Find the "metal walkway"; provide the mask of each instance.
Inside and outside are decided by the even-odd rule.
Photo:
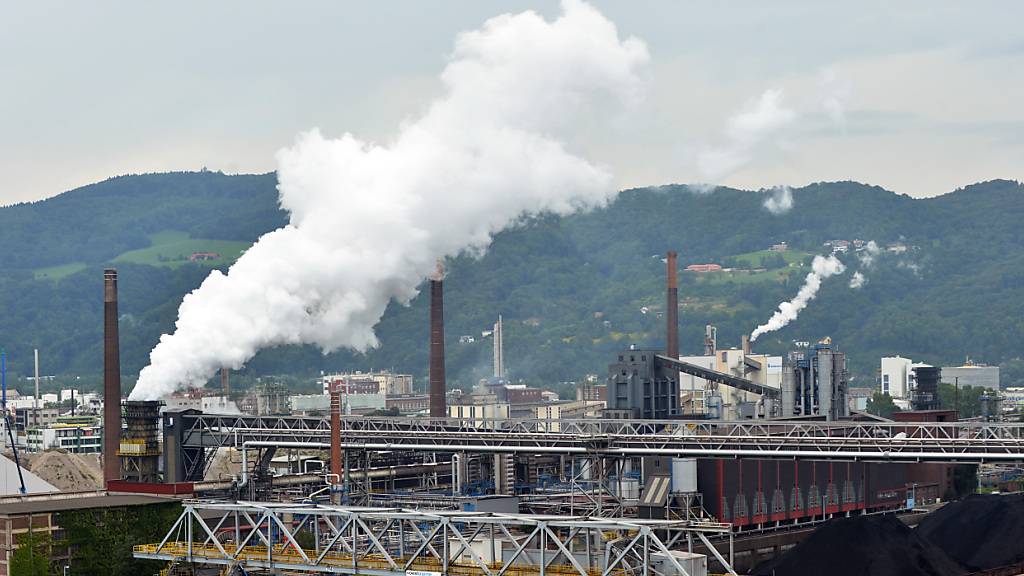
[[[690,457],[742,457],[857,461],[929,461],[974,463],[989,462],[1024,462],[1024,424],[965,423],[785,422],[766,420],[738,421],[570,420],[488,420],[461,421],[452,419],[343,417],[341,424],[342,448],[354,450],[418,450],[455,452],[550,453],[616,457],[650,455]],[[329,420],[323,418],[230,416],[203,414],[182,414],[183,448],[282,446],[326,446],[330,439]]]
[[[462,512],[428,512],[391,508],[353,508],[307,504],[197,502],[188,503],[161,543],[134,546],[134,558],[223,566],[227,575],[237,568],[252,570],[405,576],[412,573],[503,576],[604,576],[634,574],[689,574],[671,550],[701,542],[732,575],[729,560],[715,548],[708,537],[731,534],[729,525],[707,522],[547,516]]]

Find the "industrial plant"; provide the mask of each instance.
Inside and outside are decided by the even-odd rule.
[[[131,497],[133,505],[180,500],[183,511],[161,541],[135,543],[134,557],[167,562],[164,574],[344,573],[349,574],[745,574],[795,548],[817,525],[836,519],[889,513],[913,522],[931,505],[957,495],[958,470],[980,464],[1016,467],[1024,458],[1023,425],[988,421],[958,422],[955,412],[935,408],[936,369],[914,366],[911,379],[900,373],[911,406],[890,420],[855,409],[845,355],[835,339],[804,343],[784,356],[756,354],[745,337],[736,348],[720,348],[715,327],[705,326],[702,356],[680,356],[677,255],[671,251],[666,258],[665,348],[649,349],[631,346],[610,358],[606,378],[580,383],[575,399],[558,399],[551,392],[508,381],[501,317],[493,328],[493,374],[467,395],[448,390],[445,377],[444,282],[440,275],[429,281],[429,375],[425,393],[418,393],[411,376],[388,371],[324,374],[319,381],[323,394],[289,396],[285,390],[259,385],[242,401],[231,400],[229,371],[220,372],[221,392],[191,392],[156,401],[123,401],[120,384],[117,271],[104,273],[104,394],[102,400],[103,491],[77,498],[82,507],[95,506],[98,498]],[[40,511],[52,500],[34,495]],[[76,506],[76,498],[64,497],[62,506]]]

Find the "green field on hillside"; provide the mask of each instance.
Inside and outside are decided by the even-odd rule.
[[[155,266],[177,267],[190,262],[190,255],[197,253],[217,253],[219,258],[198,261],[199,263],[211,265],[231,264],[251,245],[247,242],[191,238],[186,232],[169,230],[150,235],[152,245],[146,248],[128,251],[114,258],[114,263],[131,263]]]
[[[789,275],[800,271],[799,267],[794,266],[787,268],[754,272],[746,270],[737,270],[717,272],[700,273],[696,274],[698,284],[719,285],[730,283],[737,284],[754,284],[775,281],[780,283],[784,282]]]
[[[810,253],[791,249],[783,252],[776,252],[769,250],[763,250],[740,254],[735,255],[731,257],[737,264],[753,268],[761,267],[762,259],[774,259],[781,255],[787,264],[801,262],[811,255]]]
[[[60,280],[86,268],[86,264],[78,262],[66,264],[34,269],[34,278],[39,279]]]

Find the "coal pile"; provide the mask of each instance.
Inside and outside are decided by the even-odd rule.
[[[840,576],[960,576],[966,573],[937,546],[920,536],[892,515],[878,516],[861,516],[834,520],[817,529],[805,540],[781,556],[756,568],[752,573],[757,576],[800,576],[817,575]]]
[[[979,571],[1024,562],[1024,494],[1010,495],[971,495],[966,498],[946,505],[924,518],[915,531],[923,538],[942,549],[951,558],[971,571]]]

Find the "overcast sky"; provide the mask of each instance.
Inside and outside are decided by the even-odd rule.
[[[678,2],[593,2],[618,25],[620,34],[645,40],[651,55],[647,98],[627,115],[578,127],[569,147],[612,168],[620,186],[704,182],[752,188],[830,180],[859,180],[918,197],[940,194],[973,182],[996,178],[1024,179],[1024,2],[819,2]],[[317,126],[332,137],[349,131],[365,139],[387,142],[403,119],[416,116],[441,87],[437,79],[458,32],[474,28],[493,15],[532,9],[552,18],[560,11],[555,1],[247,2],[2,2],[0,10],[0,204],[38,199],[118,174],[207,168],[231,173],[273,171],[275,151],[291,143],[298,132]]]

